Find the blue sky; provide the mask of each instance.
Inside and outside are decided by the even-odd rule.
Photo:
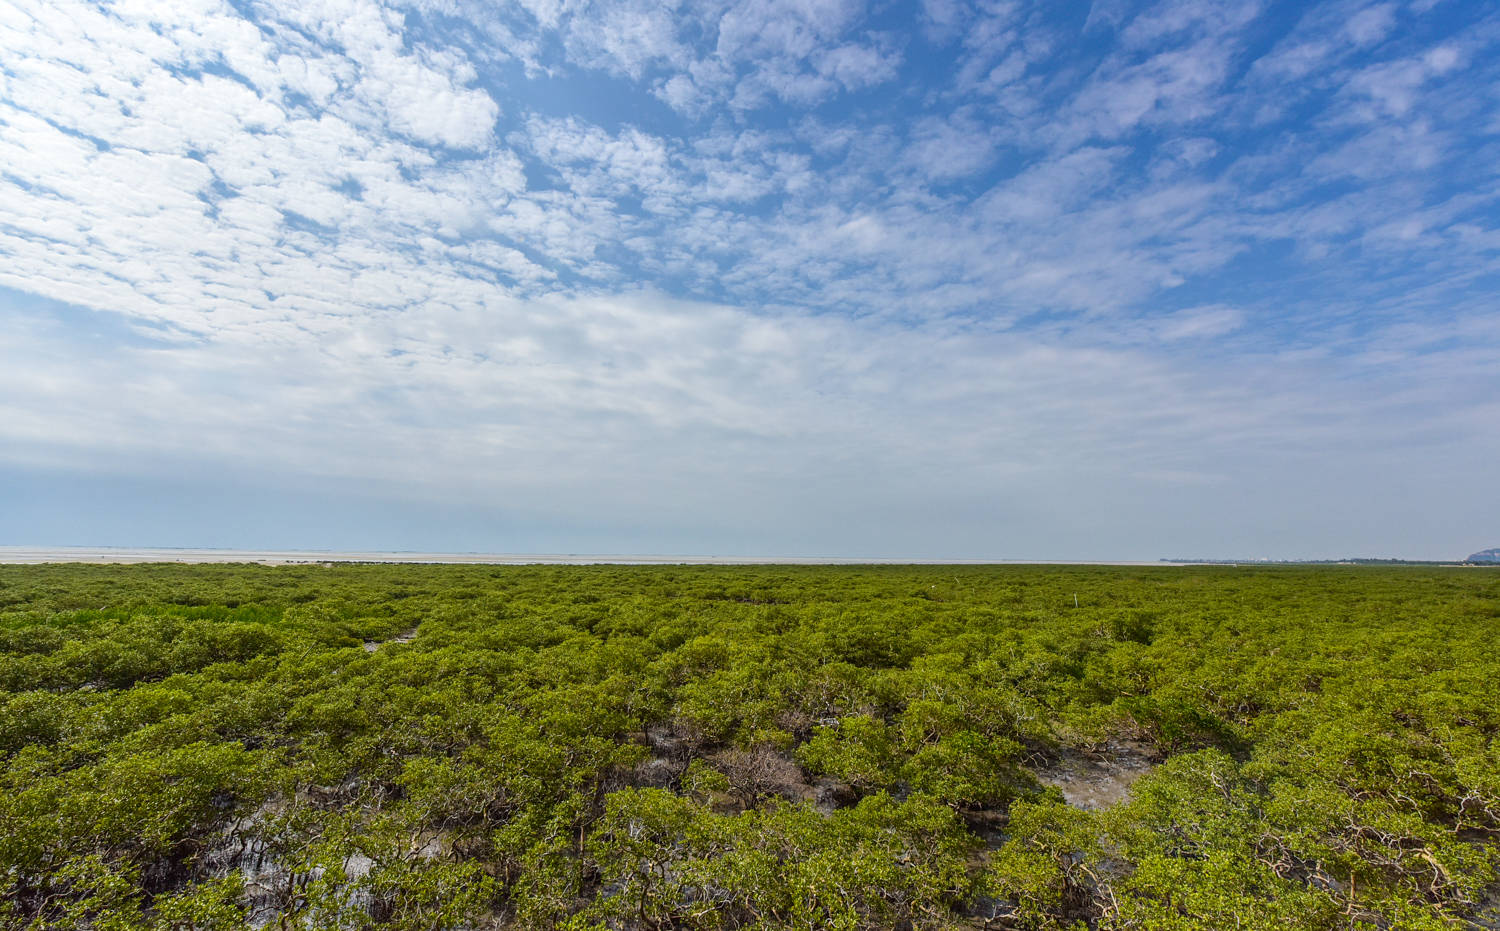
[[[214,2],[47,3],[0,4],[0,543],[1086,559],[1204,555],[1453,557],[1500,541],[1500,6],[1476,2],[868,4],[827,0],[724,3]]]

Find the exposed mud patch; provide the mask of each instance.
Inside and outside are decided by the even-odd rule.
[[[249,927],[259,929],[270,923],[278,913],[279,896],[276,891],[296,878],[271,855],[259,830],[262,823],[286,808],[284,803],[267,802],[251,813],[233,822],[209,848],[201,862],[209,876],[223,876],[232,872],[240,873],[244,883],[243,903],[247,910]]]
[[[733,748],[721,751],[709,757],[709,762],[727,778],[731,794],[739,800],[744,808],[753,808],[762,800],[776,795],[794,801],[814,801],[817,794],[815,787],[808,781],[806,775],[794,760],[769,745],[759,745],[748,750]]]
[[[632,770],[626,783],[628,785],[653,788],[673,788],[678,785],[686,766],[677,760],[662,756],[656,756],[643,761]]]
[[[1110,742],[1096,753],[1066,749],[1055,763],[1036,771],[1037,778],[1045,784],[1058,787],[1069,804],[1082,809],[1097,810],[1110,807],[1126,798],[1132,784],[1159,764],[1154,751],[1148,744],[1132,741]]]
[[[288,802],[273,799],[227,826],[210,846],[199,863],[206,876],[218,877],[239,873],[245,887],[241,901],[246,910],[248,928],[263,929],[274,925],[281,926],[290,904],[300,901],[308,885],[324,877],[324,866],[316,866],[305,872],[296,871],[284,863],[275,843],[269,842],[265,832],[267,823],[288,811]],[[356,847],[345,855],[342,862],[344,893],[339,908],[379,918],[382,905],[366,881],[376,862]],[[407,862],[440,858],[452,850],[451,836],[442,831],[428,829],[411,834],[404,857]],[[357,785],[357,781],[347,779],[342,786],[309,793],[309,798],[328,798],[348,787]]]
[[[857,803],[860,795],[849,784],[835,778],[818,778],[813,785],[812,801],[816,809],[825,815],[830,814],[839,809],[849,807]]]
[[[415,637],[417,633],[417,628],[413,627],[386,641],[364,641],[363,646],[364,650],[368,652],[374,652],[383,645],[388,643],[395,644],[401,644],[410,643]]]
[[[1008,811],[985,808],[964,811],[962,815],[970,833],[982,840],[984,850],[993,851],[1002,846],[1010,838],[1007,831],[1008,821]],[[975,865],[982,865],[982,860],[976,856]]]
[[[1500,928],[1500,883],[1494,883],[1487,887],[1475,907],[1475,913],[1471,924],[1476,928],[1486,931],[1493,931]]]

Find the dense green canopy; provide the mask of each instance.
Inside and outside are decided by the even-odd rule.
[[[1484,569],[886,567],[346,566],[0,566],[0,925],[24,929],[391,928],[789,928],[1434,929],[1495,924],[1500,893],[1500,575]],[[1149,770],[1116,805],[1076,808],[1059,787],[1078,766],[1105,774],[1127,755]]]

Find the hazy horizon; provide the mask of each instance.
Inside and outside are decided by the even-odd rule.
[[[46,563],[142,563],[146,562],[298,564],[316,562],[386,562],[426,564],[524,565],[533,564],[585,565],[594,564],[655,565],[1051,565],[1142,566],[1182,566],[1233,563],[1250,565],[1392,559],[1396,558],[1370,554],[1292,557],[1240,554],[1180,554],[1152,559],[1085,559],[1005,557],[946,557],[890,555],[727,553],[662,553],[498,552],[474,551],[264,548],[170,546],[0,545],[0,565]],[[1470,554],[1456,557],[1431,557],[1404,561],[1428,563],[1461,563]]]
[[[165,547],[44,547],[0,546],[0,564],[23,564],[47,562],[90,563],[131,563],[156,562],[210,563],[258,562],[272,564],[293,564],[327,562],[388,562],[418,564],[504,565],[556,564],[563,565],[618,564],[623,565],[1019,565],[1102,565],[1131,566],[1182,565],[1171,561],[1083,561],[1008,559],[933,559],[890,557],[854,557],[834,555],[759,555],[745,554],[507,553],[392,551],[297,550],[252,550],[221,548]]]
[[[845,0],[641,3],[336,0],[312,4],[202,0],[158,6],[55,0],[0,18],[0,543],[504,553],[838,554],[850,558],[1154,561],[1161,558],[1459,558],[1500,541],[1500,8],[1445,0],[1211,4],[1203,1],[881,5]]]

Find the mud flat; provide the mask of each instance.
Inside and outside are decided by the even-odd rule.
[[[385,641],[369,640],[363,642],[363,647],[366,652],[374,652],[386,643],[399,644],[405,644],[410,642],[415,639],[417,632],[417,628],[413,627]]]
[[[1123,741],[1109,743],[1100,752],[1090,753],[1074,750],[1065,751],[1057,762],[1036,772],[1038,779],[1044,783],[1059,788],[1068,804],[1087,810],[1097,810],[1113,806],[1126,798],[1133,783],[1154,768],[1159,761],[1154,758],[1148,745]]]

